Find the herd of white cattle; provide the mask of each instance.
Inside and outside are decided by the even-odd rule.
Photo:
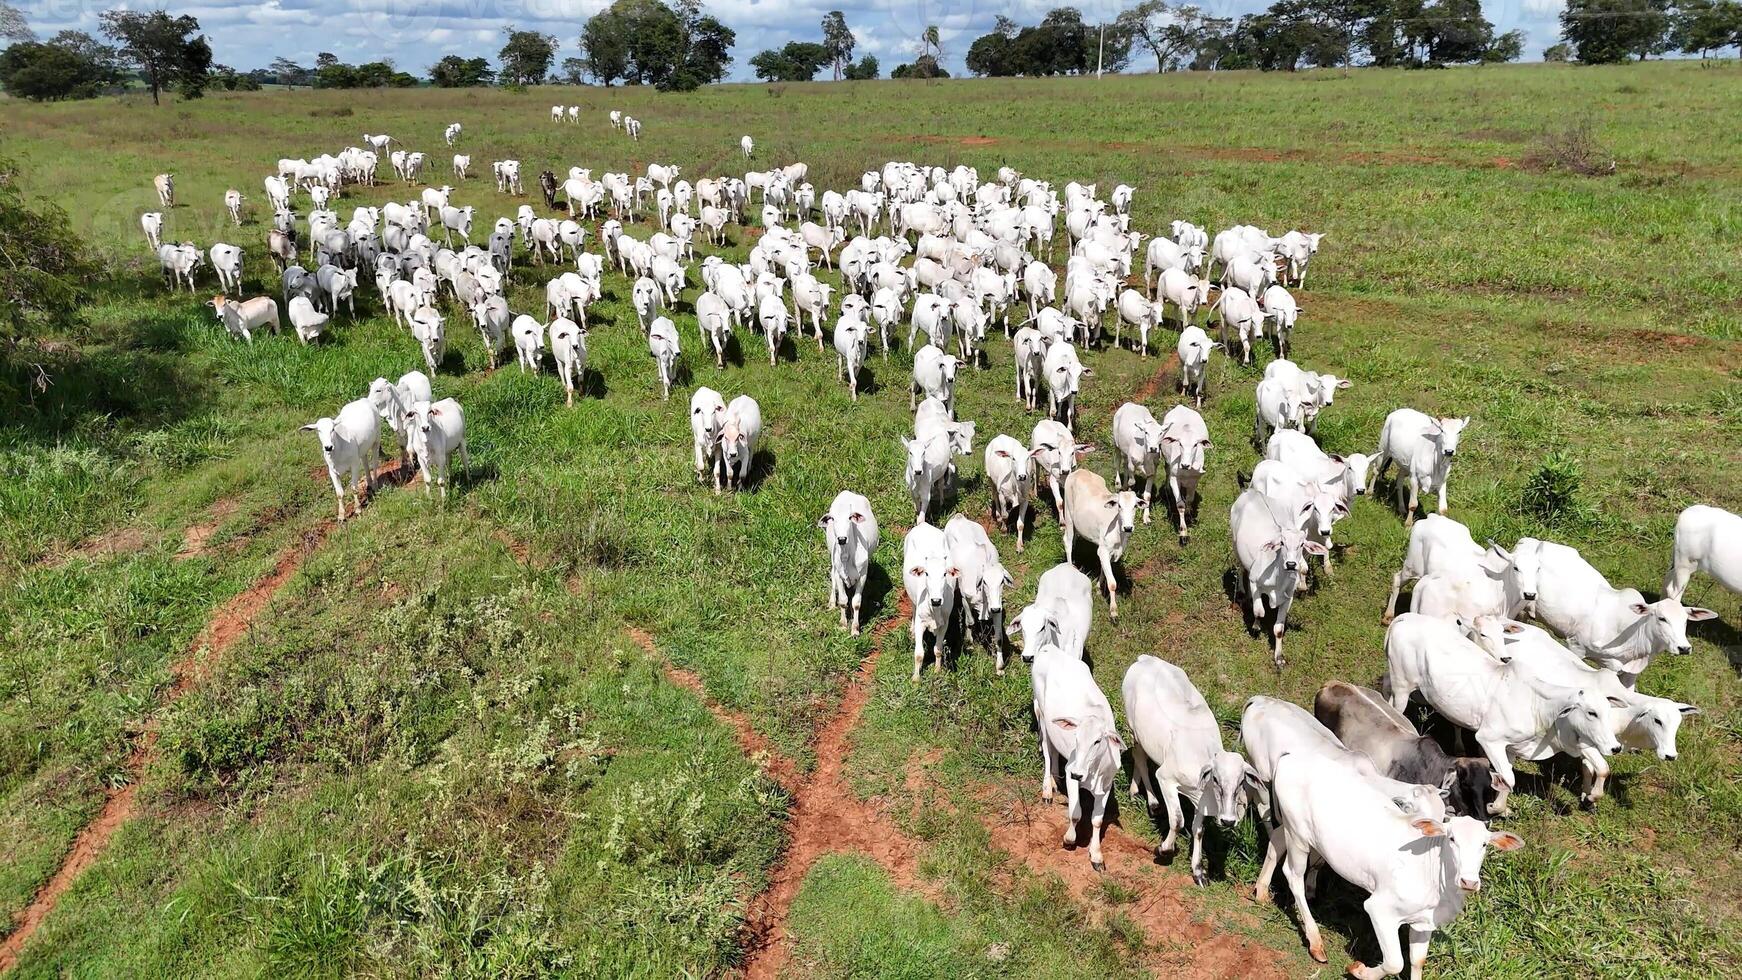
[[[347,225],[327,205],[349,183],[370,184],[392,137],[365,135],[368,146],[310,160],[282,160],[264,185],[275,215],[267,242],[298,337],[311,343],[353,299],[360,269],[371,268],[383,307],[417,339],[428,374],[441,370],[446,337],[440,287],[476,324],[492,361],[511,340],[520,370],[541,371],[546,340],[571,404],[587,373],[587,314],[611,265],[623,274],[665,398],[679,380],[680,336],[669,313],[689,284],[698,227],[717,245],[760,193],[762,233],[742,266],[712,254],[699,261],[698,333],[719,368],[735,331],[760,331],[775,365],[789,333],[825,344],[829,313],[838,372],[855,398],[874,336],[885,359],[903,320],[912,354],[913,437],[902,439],[915,522],[902,541],[902,581],[911,603],[915,682],[927,660],[950,661],[950,637],[982,636],[1004,673],[1006,640],[1029,663],[1047,801],[1063,776],[1070,816],[1063,844],[1075,847],[1083,790],[1090,803],[1089,858],[1101,870],[1103,816],[1129,744],[1133,792],[1168,813],[1163,852],[1174,851],[1186,800],[1193,806],[1191,873],[1203,885],[1202,827],[1207,816],[1231,827],[1252,806],[1270,839],[1256,894],[1263,901],[1281,863],[1314,957],[1325,958],[1305,891],[1310,860],[1365,889],[1384,964],[1350,968],[1362,978],[1399,973],[1403,926],[1418,976],[1432,930],[1451,921],[1477,886],[1485,851],[1523,846],[1484,821],[1507,814],[1516,761],[1570,755],[1583,766],[1585,802],[1603,796],[1608,756],[1629,747],[1674,760],[1678,725],[1695,707],[1638,692],[1637,680],[1657,654],[1690,651],[1686,624],[1716,615],[1679,602],[1694,571],[1742,592],[1742,518],[1714,507],[1692,506],[1679,517],[1662,600],[1612,585],[1572,547],[1532,538],[1484,546],[1447,514],[1448,475],[1470,420],[1399,408],[1384,421],[1374,454],[1330,455],[1316,444],[1316,419],[1351,382],[1286,360],[1300,307],[1288,290],[1300,287],[1322,237],[1236,226],[1213,236],[1182,220],[1142,250],[1144,289],[1125,288],[1146,235],[1129,230],[1132,188],[1120,184],[1104,202],[1093,185],[1052,186],[1003,167],[985,183],[975,170],[890,162],[844,193],[814,191],[805,164],[688,182],[674,165],[649,164],[644,174],[541,173],[547,207],[563,193],[568,217],[541,218],[529,204],[495,222],[485,248],[469,244],[474,208],[451,204],[452,186],[430,187],[408,203],[355,208]],[[1387,606],[1385,693],[1331,680],[1311,710],[1263,695],[1248,700],[1240,726],[1244,755],[1227,750],[1208,703],[1178,666],[1144,655],[1124,675],[1128,743],[1085,660],[1097,587],[1068,560],[1041,575],[1035,599],[1005,623],[1003,590],[1013,582],[986,527],[960,513],[939,524],[957,489],[956,459],[974,451],[976,423],[956,417],[958,368],[982,368],[982,347],[996,324],[1013,345],[1016,398],[1041,417],[1026,441],[1000,433],[983,450],[994,527],[1012,532],[1019,553],[1043,477],[1068,557],[1078,538],[1094,548],[1111,618],[1119,615],[1115,567],[1161,489],[1181,545],[1188,543],[1211,439],[1202,415],[1207,362],[1218,347],[1250,364],[1258,341],[1270,337],[1277,353],[1257,382],[1254,439],[1264,455],[1229,512],[1237,582],[1256,624],[1271,617],[1271,653],[1279,670],[1287,611],[1317,558],[1330,579],[1332,530],[1389,467],[1411,539]],[[468,465],[461,405],[433,398],[429,375],[413,369],[314,423],[344,521],[348,487],[360,510],[387,423],[408,459],[446,494],[452,454]],[[1143,353],[1174,311],[1181,398],[1161,419],[1134,401],[1113,414],[1114,485],[1078,463],[1095,449],[1079,435],[1077,398],[1109,316]],[[722,493],[750,483],[763,423],[759,403],[698,386],[690,402],[695,478]],[[879,526],[867,496],[843,490],[820,520],[830,560],[830,593],[843,627],[858,635]],[[518,244],[534,263],[574,264],[545,283],[545,320],[511,313],[505,295]],[[276,300],[216,295],[210,305],[237,339],[278,324]],[[1403,715],[1412,693],[1481,747],[1479,757],[1450,756]],[[192,285],[201,250],[162,240],[163,213],[148,212],[141,223],[171,285]],[[242,248],[218,242],[207,253],[225,291],[241,290]],[[1060,218],[1068,241],[1062,303],[1050,257]],[[493,162],[498,192],[522,194],[516,159]],[[423,155],[396,150],[390,156],[400,180],[418,182]],[[310,198],[303,268],[292,194]],[[583,219],[599,219],[600,254],[586,252]],[[174,207],[173,175],[154,179],[161,205]],[[658,223],[646,241],[625,234],[623,221]],[[611,126],[638,138],[640,123],[613,110]],[[552,122],[579,122],[579,107],[552,106]],[[239,227],[243,197],[230,189],[224,207]],[[1394,613],[1402,585],[1413,580],[1411,612]],[[1437,495],[1437,512],[1415,520],[1422,496]],[[1221,340],[1192,322],[1207,308]],[[455,179],[464,181],[471,158],[455,155]],[[817,277],[816,261],[837,273],[835,286]],[[1027,305],[1028,318],[1012,326],[1009,307]]]

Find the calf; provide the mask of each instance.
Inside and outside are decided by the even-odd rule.
[[[1438,514],[1447,512],[1446,491],[1450,468],[1469,418],[1433,418],[1416,410],[1404,408],[1393,411],[1383,424],[1377,453],[1378,466],[1373,475],[1375,482],[1394,461],[1400,469],[1396,484],[1398,501],[1402,505],[1404,484],[1409,484],[1405,525],[1414,523],[1420,495],[1425,492],[1438,494]]]
[[[1510,832],[1491,833],[1481,821],[1460,815],[1443,821],[1400,815],[1387,797],[1343,762],[1307,754],[1290,754],[1280,760],[1273,790],[1280,816],[1279,832],[1272,835],[1268,851],[1280,858],[1313,959],[1326,962],[1322,939],[1309,907],[1305,875],[1310,856],[1319,855],[1338,875],[1371,893],[1364,903],[1383,957],[1377,968],[1355,962],[1347,972],[1364,980],[1399,974],[1404,967],[1399,930],[1408,925],[1414,976],[1423,976],[1430,934],[1457,917],[1468,895],[1480,888],[1480,871],[1489,846],[1505,852],[1522,848],[1523,840]]]
[[[1273,657],[1278,671],[1285,665],[1282,643],[1288,613],[1300,582],[1302,568],[1307,555],[1323,556],[1328,553],[1324,546],[1309,540],[1303,531],[1280,523],[1274,518],[1266,498],[1256,490],[1248,488],[1237,497],[1230,511],[1230,529],[1238,565],[1237,575],[1241,591],[1249,597],[1254,623],[1262,623],[1267,601],[1275,616],[1271,629],[1273,640]]]
[[[1202,887],[1207,881],[1203,858],[1203,828],[1206,817],[1219,819],[1224,828],[1232,828],[1261,793],[1256,770],[1237,753],[1224,750],[1218,722],[1204,698],[1180,667],[1146,654],[1139,656],[1125,674],[1122,686],[1124,711],[1132,734],[1132,780],[1129,792],[1137,796],[1140,784],[1152,814],[1165,800],[1168,816],[1168,833],[1155,850],[1158,857],[1175,852],[1177,834],[1184,824],[1181,796],[1193,804],[1190,866],[1194,882]]]
[[[1135,523],[1136,495],[1131,491],[1110,492],[1103,477],[1089,470],[1076,470],[1066,479],[1064,491],[1064,548],[1068,558],[1073,538],[1078,537],[1095,544],[1108,597],[1110,618],[1117,619],[1117,583],[1112,564],[1122,559]]]
[[[1063,845],[1076,847],[1081,791],[1086,789],[1092,797],[1091,832],[1088,847],[1092,869],[1103,872],[1106,867],[1101,848],[1105,809],[1120,770],[1124,743],[1117,734],[1112,710],[1086,663],[1050,645],[1035,653],[1030,671],[1043,765],[1042,800],[1051,804],[1056,788],[1055,768],[1062,766],[1068,807]]]
[[[1453,813],[1485,819],[1499,810],[1498,799],[1505,785],[1486,758],[1449,757],[1432,738],[1420,735],[1411,723],[1376,691],[1333,679],[1321,688],[1314,701],[1314,716],[1349,748],[1367,755],[1379,771],[1396,780],[1440,789]]]
[[[1575,652],[1616,671],[1623,685],[1631,691],[1655,655],[1667,652],[1688,653],[1692,651],[1686,630],[1688,622],[1712,620],[1717,614],[1710,609],[1683,606],[1678,599],[1666,598],[1648,604],[1636,589],[1616,589],[1573,548],[1546,540],[1540,544],[1539,592],[1533,615],[1565,638]]]
[[[840,610],[842,628],[850,628],[853,636],[859,636],[861,614],[871,557],[880,542],[878,525],[867,497],[850,491],[841,491],[817,524],[823,531],[830,558],[830,603]]]
[[[950,549],[951,563],[958,571],[958,590],[964,625],[969,632],[981,626],[984,641],[995,654],[997,671],[1001,675],[1004,669],[1003,639],[1005,632],[1003,592],[1006,586],[1014,584],[1014,580],[1002,564],[996,549],[980,524],[964,515],[956,514],[945,526],[945,537]]]
[[[1586,784],[1581,800],[1594,802],[1593,785],[1608,772],[1607,757],[1622,748],[1612,730],[1607,708],[1625,706],[1592,692],[1547,683],[1526,669],[1495,659],[1503,648],[1495,619],[1478,620],[1475,627],[1486,648],[1468,639],[1458,624],[1410,612],[1396,617],[1386,635],[1387,677],[1392,704],[1400,712],[1406,710],[1410,695],[1419,689],[1427,703],[1454,725],[1469,730],[1507,787],[1493,805],[1505,812],[1506,797],[1517,787],[1512,759],[1539,760],[1563,753],[1573,756],[1586,765]]]
[[[903,546],[903,582],[913,610],[910,628],[913,640],[914,658],[913,681],[917,682],[927,653],[926,636],[932,637],[931,650],[935,662],[942,666],[946,649],[948,628],[952,618],[959,585],[957,569],[951,564],[950,549],[943,531],[921,520],[905,536]]]
[[[338,503],[338,520],[344,522],[346,515],[344,499],[346,487],[352,487],[355,495],[355,513],[360,513],[363,495],[373,487],[373,469],[379,454],[379,418],[368,400],[358,399],[343,406],[336,417],[323,417],[300,428],[317,433],[328,472]],[[341,481],[342,471],[346,477]]]
[[[1198,412],[1188,406],[1178,405],[1168,411],[1162,422],[1161,454],[1166,466],[1169,486],[1179,532],[1179,540],[1182,545],[1189,541],[1188,510],[1195,518],[1199,497],[1198,487],[1205,468],[1207,451],[1212,448],[1206,422]]]
[[[1691,577],[1697,571],[1703,571],[1732,592],[1742,593],[1742,516],[1712,506],[1694,505],[1681,512],[1675,525],[1671,564],[1664,581],[1663,590],[1664,597],[1680,601]]]
[[[727,405],[719,437],[720,450],[715,461],[715,491],[744,489],[752,473],[754,458],[762,426],[762,417],[758,401],[747,395],[740,395]]]
[[[449,484],[451,456],[456,451],[460,454],[463,470],[470,468],[469,453],[465,437],[463,413],[458,402],[450,397],[437,402],[420,401],[413,405],[407,415],[411,445],[423,477],[426,496],[432,480],[439,484],[441,497],[446,498]]]
[[[1029,505],[1033,490],[1034,469],[1033,452],[1009,435],[1000,435],[988,442],[984,458],[984,472],[992,490],[992,513],[996,522],[1007,523],[1014,517],[1017,553],[1022,553]]]

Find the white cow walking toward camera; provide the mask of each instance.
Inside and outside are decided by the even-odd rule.
[[[740,395],[727,405],[719,438],[720,450],[715,463],[715,489],[742,490],[749,482],[762,426],[762,416],[758,402],[748,395]]]
[[[1098,474],[1086,469],[1078,469],[1065,480],[1063,515],[1064,524],[1063,533],[1065,554],[1069,556],[1074,538],[1079,537],[1095,545],[1108,597],[1110,618],[1117,619],[1117,582],[1113,568],[1114,563],[1121,561],[1135,525],[1137,500],[1136,494],[1129,490],[1114,492],[1109,490],[1104,479]]]
[[[671,387],[675,379],[677,359],[681,353],[677,328],[669,318],[661,316],[654,320],[648,331],[649,353],[655,360],[662,391],[662,399],[669,400]]]
[[[1447,485],[1451,466],[1469,419],[1449,417],[1434,418],[1413,409],[1404,408],[1393,411],[1383,424],[1377,454],[1378,465],[1372,477],[1376,482],[1394,462],[1399,470],[1396,482],[1398,500],[1402,505],[1404,485],[1408,487],[1405,525],[1414,524],[1420,496],[1425,493],[1438,493],[1438,514],[1447,513]]]
[[[1230,510],[1230,529],[1238,566],[1236,573],[1241,592],[1248,598],[1254,623],[1262,624],[1267,604],[1274,617],[1271,633],[1273,640],[1273,658],[1278,671],[1285,665],[1282,648],[1287,616],[1300,583],[1307,555],[1325,556],[1328,552],[1324,545],[1308,540],[1306,533],[1296,526],[1279,522],[1273,515],[1268,500],[1256,489],[1248,488],[1237,497]]]
[[[1119,774],[1125,744],[1118,734],[1112,710],[1085,662],[1056,648],[1048,645],[1033,654],[1031,677],[1043,768],[1041,799],[1050,804],[1057,788],[1055,770],[1062,768],[1066,792],[1067,816],[1063,846],[1075,847],[1081,810],[1080,792],[1087,790],[1091,797],[1089,853],[1092,869],[1103,872],[1106,867],[1101,847],[1105,810]]]
[[[830,559],[830,605],[840,610],[842,628],[849,628],[854,636],[859,635],[863,600],[872,555],[879,545],[879,529],[868,498],[850,491],[841,491],[818,523],[823,532]]]
[[[1014,520],[1017,553],[1023,552],[1025,527],[1034,485],[1034,464],[1032,451],[1010,435],[998,435],[987,444],[984,459],[984,473],[992,488],[992,511],[994,519],[1002,524]]]
[[[317,433],[328,472],[337,499],[338,521],[346,520],[345,498],[346,488],[351,487],[355,497],[355,513],[360,513],[364,494],[373,488],[373,469],[379,456],[379,417],[367,399],[358,399],[343,406],[336,417],[324,417],[300,428]]]
[[[462,472],[470,467],[469,452],[465,438],[464,417],[459,403],[450,397],[434,403],[422,401],[413,405],[407,418],[412,449],[423,477],[424,489],[427,496],[432,481],[439,484],[441,498],[446,498],[450,481],[452,455],[456,452],[461,456]]]
[[[959,585],[957,569],[952,565],[949,545],[942,530],[921,520],[908,532],[903,541],[903,583],[913,611],[910,626],[914,652],[913,682],[918,682],[927,651],[926,636],[932,637],[931,651],[935,662],[942,666],[947,640],[947,634],[957,599]]]

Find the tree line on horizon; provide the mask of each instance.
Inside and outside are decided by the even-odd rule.
[[[1313,67],[1423,67],[1517,60],[1524,52],[1520,31],[1496,35],[1478,0],[1276,0],[1267,10],[1234,18],[1213,16],[1194,4],[1141,0],[1109,21],[1092,25],[1076,7],[1058,7],[1030,26],[999,15],[992,30],[971,42],[963,58],[970,73],[989,77],[1077,75],[1120,71],[1153,58],[1157,70],[1294,70]],[[157,102],[165,90],[191,100],[209,89],[248,90],[270,85],[334,88],[410,87],[425,82],[387,59],[354,65],[321,51],[309,68],[283,56],[248,72],[217,63],[196,17],[158,11],[108,10],[99,15],[101,39],[83,31],[63,31],[39,40],[17,7],[0,2],[0,88],[11,96],[41,101],[88,98],[140,84]],[[506,26],[495,64],[477,52],[446,54],[426,69],[427,84],[442,87],[549,84],[650,85],[664,91],[688,91],[726,78],[737,34],[695,0],[617,0],[585,22],[578,37],[579,56],[557,60],[557,36]],[[1566,0],[1560,42],[1543,51],[1544,60],[1613,63],[1677,52],[1705,56],[1742,44],[1742,0]],[[853,61],[858,43],[840,9],[822,17],[819,41],[797,39],[748,59],[756,78],[772,82],[809,81],[829,67],[835,80],[878,79],[882,65],[869,53]],[[929,25],[913,45],[914,59],[889,71],[890,78],[948,78],[938,27]]]

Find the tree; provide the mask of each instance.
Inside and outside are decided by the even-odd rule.
[[[612,7],[590,18],[583,27],[580,41],[589,73],[602,84],[608,87],[616,80],[629,78],[629,60],[628,20],[625,13]]]
[[[79,316],[85,284],[98,281],[98,270],[84,243],[75,235],[65,214],[50,204],[32,208],[18,185],[16,164],[0,160],[0,257],[0,333],[11,346],[21,338],[62,326]]]
[[[1543,52],[1543,61],[1549,63],[1564,63],[1570,61],[1573,55],[1571,46],[1562,42],[1548,46]]]
[[[99,16],[105,35],[119,44],[119,57],[125,63],[138,70],[152,93],[154,104],[158,104],[161,90],[174,84],[185,98],[197,98],[203,91],[212,59],[210,47],[204,36],[196,33],[200,30],[198,20],[191,16],[172,17],[162,10],[149,11],[109,10]]]
[[[1158,73],[1176,69],[1203,48],[1214,32],[1211,28],[1220,22],[1205,15],[1199,7],[1191,5],[1171,7],[1163,0],[1144,0],[1135,7],[1121,13],[1116,21],[1134,46],[1142,43],[1156,59]]]
[[[1678,50],[1689,54],[1698,53],[1703,60],[1714,50],[1742,43],[1742,5],[1733,0],[1680,0],[1676,7],[1671,34],[1671,42]]]
[[[447,88],[462,87],[476,87],[491,84],[497,73],[490,68],[486,59],[480,57],[467,59],[451,54],[445,56],[429,68],[429,79],[434,86]]]
[[[898,65],[890,74],[891,79],[915,78],[920,79],[949,78],[950,74],[929,53],[917,57],[914,63]]]
[[[834,80],[841,80],[845,71],[850,67],[850,62],[856,46],[856,39],[847,25],[843,12],[839,10],[828,11],[822,19],[823,46],[827,51],[834,70]]]
[[[1669,47],[1669,27],[1668,0],[1568,0],[1561,14],[1562,37],[1572,48],[1576,59],[1587,64],[1616,63],[1636,55],[1642,60],[1650,54],[1661,53]]]
[[[843,77],[847,80],[873,80],[880,77],[880,65],[878,60],[874,55],[866,54],[857,63],[846,66],[843,70]]]
[[[81,32],[63,31],[49,42],[19,41],[0,51],[0,88],[15,97],[44,101],[94,97],[121,79],[112,49]]]
[[[1481,59],[1482,63],[1502,63],[1515,61],[1522,57],[1525,37],[1521,30],[1513,30],[1496,38],[1483,53]]]
[[[965,67],[972,73],[979,76],[997,77],[1015,74],[1012,53],[1014,43],[1011,37],[995,30],[976,39],[970,46],[965,56]]]
[[[591,73],[606,86],[619,79],[635,84],[652,84],[663,90],[686,91],[723,78],[731,62],[730,48],[735,42],[735,32],[705,12],[698,0],[676,0],[676,9],[658,0],[618,0],[585,23],[580,41]]]
[[[293,88],[297,85],[312,85],[312,71],[285,57],[279,57],[274,59],[268,67],[268,71],[274,76],[279,84]]]
[[[25,16],[21,11],[4,0],[0,0],[0,40],[16,42],[31,42],[37,40],[35,33],[29,27]]]
[[[499,78],[503,85],[517,84],[528,85],[541,83],[548,73],[559,43],[555,36],[504,27],[505,43],[498,55],[501,66]]]
[[[562,80],[568,85],[583,85],[585,76],[588,72],[588,63],[585,58],[575,57],[569,57],[564,59],[561,65],[562,69]]]
[[[826,45],[812,42],[792,41],[779,50],[765,50],[749,61],[758,79],[774,82],[811,81],[822,66],[830,61],[832,56]]]

